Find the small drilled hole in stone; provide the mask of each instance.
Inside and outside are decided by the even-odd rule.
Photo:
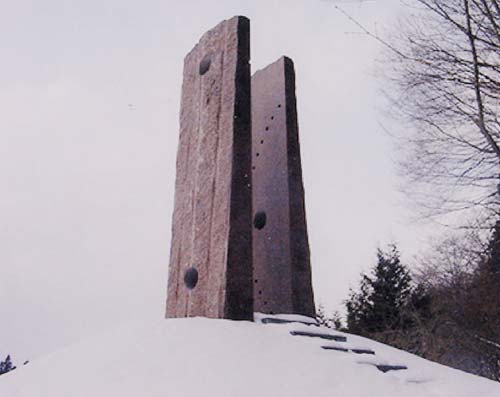
[[[259,289],[258,294],[261,295],[262,293],[261,289],[260,291]]]
[[[211,63],[210,57],[207,54],[202,60],[200,63],[199,68],[199,74],[202,75],[203,75],[209,70]]]
[[[260,211],[256,213],[254,217],[254,227],[259,230],[263,229],[266,224],[267,217],[265,212],[264,211]]]
[[[271,116],[271,120],[275,119],[274,118],[274,116]]]
[[[263,144],[264,142],[264,140],[261,140],[260,143]]]
[[[258,279],[255,279],[254,282],[257,283],[258,283]]]
[[[254,166],[252,166],[252,170],[255,170],[257,168]]]
[[[184,277],[184,282],[187,288],[189,289],[193,289],[197,285],[198,279],[198,272],[194,267],[190,267],[190,268],[186,270]]]
[[[264,301],[263,304],[266,305],[267,305],[267,301]]]
[[[260,154],[258,153],[256,153],[257,158]]]
[[[281,108],[281,104],[278,104],[278,108]]]
[[[266,126],[265,129],[267,132],[269,130],[269,126]]]

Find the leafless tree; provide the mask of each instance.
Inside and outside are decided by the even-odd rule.
[[[401,164],[405,179],[404,191],[423,209],[426,215],[440,215],[471,210],[486,209],[491,220],[499,211],[498,187],[500,174],[500,0],[414,0],[415,14],[400,23],[397,30],[390,35],[383,63],[385,81],[389,83],[385,91],[394,114],[408,122],[406,130],[395,134],[401,151]]]
[[[421,258],[419,271],[416,276],[417,283],[425,287],[426,292],[431,299],[430,315],[417,322],[418,326],[412,329],[412,335],[400,338],[401,343],[418,343],[417,353],[432,360],[495,380],[500,381],[500,338],[498,332],[500,328],[500,296],[498,292],[499,285],[494,273],[495,269],[492,262],[498,260],[492,256],[492,244],[485,244],[479,230],[470,230],[465,233],[457,234],[437,243],[427,257]]]

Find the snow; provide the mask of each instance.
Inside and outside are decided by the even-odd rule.
[[[500,397],[500,384],[428,361],[407,353],[361,337],[320,328],[321,332],[345,336],[347,342],[335,342],[335,345],[351,348],[361,347],[374,350],[376,354],[371,355],[320,349],[333,343],[318,338],[289,335],[291,331],[319,329],[318,327],[295,323],[279,324],[268,324],[199,318],[189,318],[136,323],[81,342],[34,361],[0,377],[0,397],[126,397],[215,396],[219,397],[276,396],[410,397],[437,396],[469,397],[473,395],[484,397]],[[379,364],[406,365],[408,370],[381,372],[375,367]]]

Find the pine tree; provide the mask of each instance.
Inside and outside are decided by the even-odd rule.
[[[10,355],[7,355],[6,359],[4,361],[0,362],[0,375],[4,374],[17,368],[14,366],[13,366]]]
[[[406,268],[400,261],[400,255],[395,245],[391,245],[388,253],[383,252],[379,249],[377,253],[378,261],[374,273],[374,279],[371,280],[372,293],[370,299],[372,303],[371,319],[371,326],[374,331],[400,328],[404,328],[404,308],[411,293],[411,278],[409,272]]]
[[[334,311],[330,317],[326,314],[324,306],[320,303],[316,310],[316,321],[318,325],[333,329],[340,330],[343,328],[342,317],[338,311]]]
[[[318,325],[327,327],[331,327],[330,321],[325,312],[324,306],[320,303],[316,311],[316,321]]]
[[[347,329],[351,332],[359,334],[365,334],[368,329],[369,319],[372,309],[372,305],[370,300],[371,292],[371,279],[366,275],[362,275],[359,288],[359,293],[351,289],[348,300],[345,302],[347,311]]]
[[[347,325],[350,332],[365,334],[407,327],[409,320],[405,315],[405,308],[411,295],[411,277],[408,270],[400,261],[400,255],[395,245],[391,245],[387,252],[377,251],[377,262],[371,276],[363,275],[360,284],[359,292],[352,291],[346,303],[347,313]]]

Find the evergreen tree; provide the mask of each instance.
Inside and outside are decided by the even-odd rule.
[[[408,270],[400,261],[400,255],[395,245],[391,245],[386,253],[379,249],[377,253],[377,262],[371,276],[363,275],[360,284],[359,292],[352,291],[346,303],[347,313],[347,324],[349,331],[364,334],[407,327],[410,321],[405,314],[405,309],[411,294],[411,278]]]
[[[348,300],[345,302],[347,311],[347,329],[351,332],[359,334],[366,334],[372,309],[370,298],[372,292],[370,284],[371,280],[367,275],[362,275],[359,288],[359,292],[353,291],[351,288]]]
[[[342,331],[344,330],[343,323],[342,315],[337,311],[334,311],[330,320],[333,327],[333,329],[340,330],[338,331]]]
[[[1,375],[8,372],[13,370],[17,368],[14,366],[13,366],[10,355],[7,355],[6,359],[4,361],[0,362],[0,375]]]
[[[334,329],[341,330],[343,327],[342,321],[342,317],[338,311],[334,311],[330,317],[326,314],[324,306],[320,303],[316,310],[316,320],[318,325]]]
[[[316,311],[316,321],[318,325],[327,327],[331,327],[330,320],[327,316],[325,312],[324,306],[320,303]]]
[[[371,281],[372,292],[371,299],[372,304],[371,323],[373,330],[383,330],[399,328],[403,328],[405,323],[404,308],[411,293],[411,278],[409,272],[406,268],[400,261],[400,255],[395,245],[392,245],[386,254],[379,249],[377,253],[378,261],[374,273],[374,277]]]

